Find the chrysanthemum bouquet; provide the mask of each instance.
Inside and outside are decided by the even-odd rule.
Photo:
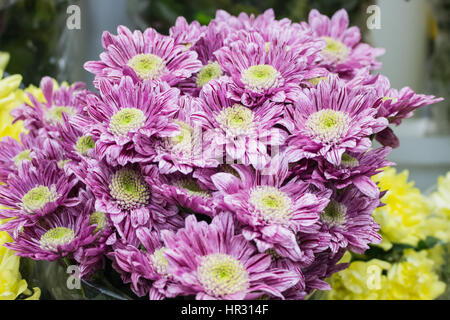
[[[316,289],[329,289],[326,278],[347,265],[337,263],[347,249],[362,254],[373,243],[381,242],[378,225],[370,214],[381,204],[379,187],[370,178],[389,163],[385,157],[399,142],[388,125],[397,125],[417,108],[440,100],[433,97],[417,94],[408,88],[392,90],[386,77],[369,73],[381,65],[376,59],[384,51],[360,42],[360,31],[355,27],[348,27],[348,16],[343,9],[329,19],[313,9],[307,22],[293,23],[287,19],[275,20],[273,11],[269,10],[257,17],[241,14],[237,18],[221,10],[207,27],[179,18],[167,37],[150,28],[141,33],[119,26],[115,36],[106,31],[101,39],[104,49],[99,61],[87,61],[84,68],[95,75],[94,85],[98,92],[90,92],[80,83],[55,89],[52,79],[43,78],[40,86],[45,97],[44,103],[30,95],[30,102],[12,111],[15,121],[23,120],[28,133],[21,135],[21,142],[6,138],[0,145],[0,204],[8,208],[1,211],[0,217],[10,219],[1,229],[9,232],[14,241],[7,246],[22,256],[38,260],[64,260],[79,267],[81,275],[87,279],[109,262],[138,297],[148,295],[150,299],[193,297],[197,299],[302,299]],[[384,146],[374,150],[373,139],[377,140]]]

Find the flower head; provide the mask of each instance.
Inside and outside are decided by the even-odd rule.
[[[102,42],[105,52],[100,55],[101,61],[93,61],[87,62],[84,66],[86,70],[96,75],[96,82],[99,86],[99,78],[107,78],[117,83],[125,75],[132,76],[136,81],[157,80],[167,81],[170,85],[175,85],[181,80],[188,78],[194,73],[200,70],[201,64],[197,59],[197,53],[186,49],[184,45],[176,42],[173,37],[165,36],[160,34],[151,28],[147,29],[143,33],[137,30],[132,33],[129,29],[120,25],[117,29],[117,35],[112,35],[108,32],[104,32]],[[183,38],[181,33],[179,41]],[[179,33],[174,30],[172,32]]]
[[[320,53],[320,64],[324,66],[333,72],[338,73],[342,76],[353,76],[357,70],[366,68],[373,69],[377,69],[381,67],[381,63],[376,60],[377,57],[385,53],[385,49],[373,48],[364,43],[360,43],[361,37],[359,29],[355,26],[348,28],[349,20],[347,12],[343,9],[336,12],[331,19],[324,15],[320,14],[317,10],[313,9],[309,14],[309,26],[312,30],[314,35],[322,40],[325,44]]]
[[[243,226],[242,233],[247,240],[255,242],[260,252],[264,252],[269,249],[274,249],[279,255],[290,258],[295,261],[302,261],[305,257],[297,242],[296,235],[299,231],[306,230],[318,220],[320,212],[324,209],[328,202],[326,193],[316,194],[309,190],[309,185],[289,176],[286,162],[282,161],[279,166],[278,172],[273,175],[265,175],[243,166],[232,166],[239,174],[240,178],[228,173],[217,173],[211,178],[219,191],[217,195],[219,199],[219,207],[234,213]]]
[[[38,223],[31,227],[24,227],[22,231],[15,237],[13,242],[6,245],[9,248],[16,251],[18,255],[31,258],[37,260],[45,260],[52,261],[73,254],[83,246],[90,244],[96,239],[93,233],[95,226],[89,225],[89,217],[83,204],[81,204],[75,207],[59,209],[51,215],[42,218]]]
[[[0,204],[8,208],[1,210],[0,216],[3,218],[16,218],[1,226],[5,229],[9,230],[13,229],[16,235],[22,226],[27,226],[35,224],[37,220],[44,216],[52,213],[60,206],[64,206],[69,207],[77,204],[79,200],[68,196],[76,182],[72,176],[67,176],[57,165],[56,161],[46,160],[41,160],[32,163],[28,161],[21,163],[16,174],[10,175],[7,185],[0,185]]]
[[[305,89],[293,106],[287,108],[284,124],[292,134],[287,141],[289,153],[294,162],[303,158],[311,158],[322,157],[335,166],[340,166],[343,154],[351,152],[359,153],[367,151],[371,145],[370,135],[378,132],[387,127],[387,120],[383,118],[376,118],[376,111],[375,107],[377,99],[373,92],[348,85],[337,77],[331,75],[327,81],[322,81],[314,88]]]
[[[82,148],[86,149],[93,142],[87,137],[91,137],[95,143],[98,156],[112,165],[151,161],[155,154],[153,139],[174,136],[180,130],[172,120],[173,115],[178,111],[178,97],[179,91],[163,83],[154,83],[150,82],[134,83],[130,77],[125,77],[117,84],[112,84],[105,80],[100,80],[100,96],[94,95],[87,96],[87,109],[88,117],[79,117],[73,121],[82,132],[85,140],[76,142],[78,151]],[[80,145],[88,141],[88,145]]]
[[[282,298],[281,292],[296,284],[299,280],[295,273],[286,270],[270,268],[270,256],[265,254],[258,254],[254,246],[245,240],[242,236],[234,234],[234,223],[230,214],[222,214],[213,219],[210,225],[205,222],[197,222],[194,216],[189,216],[186,220],[186,226],[176,233],[164,231],[162,235],[166,249],[165,254],[168,261],[168,270],[183,288],[182,293],[190,295],[196,295],[196,299],[255,299],[265,294]]]

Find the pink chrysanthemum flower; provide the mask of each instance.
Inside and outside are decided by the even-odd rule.
[[[223,47],[215,52],[220,67],[232,78],[233,82],[228,95],[245,106],[252,107],[259,105],[266,100],[281,103],[294,101],[299,88],[299,84],[301,80],[311,78],[315,76],[316,70],[311,70],[308,64],[308,54],[314,53],[310,51],[298,50],[297,47],[289,49],[283,42],[277,45],[270,45],[268,49],[266,42],[259,33],[253,31],[250,42],[248,35]]]
[[[10,230],[17,234],[22,227],[34,225],[41,217],[51,214],[60,206],[70,207],[75,205],[80,201],[76,198],[68,196],[77,181],[71,176],[65,176],[64,171],[57,167],[56,161],[46,160],[40,160],[38,161],[24,161],[19,165],[17,173],[9,176],[7,185],[0,185],[0,204],[7,208],[0,210],[0,218],[5,219],[14,218],[1,226],[3,230]]]
[[[197,21],[193,21],[192,23],[188,24],[185,18],[180,15],[176,20],[174,26],[170,28],[169,33],[170,37],[174,39],[176,45],[184,45],[188,49],[195,45],[198,40],[202,38],[208,27],[199,25],[201,24]]]
[[[140,83],[134,83],[130,77],[123,77],[119,84],[112,84],[106,80],[100,80],[100,96],[91,95],[86,98],[88,117],[80,117],[73,120],[78,128],[84,128],[84,135],[92,137],[95,142],[97,155],[112,165],[126,165],[127,163],[148,162],[156,155],[152,139],[174,136],[179,132],[179,128],[173,120],[173,115],[179,110],[178,103],[179,91],[163,83],[155,83],[147,81]]]
[[[6,244],[7,247],[17,252],[19,256],[31,258],[35,260],[42,260],[53,261],[66,256],[72,255],[83,246],[90,244],[96,239],[93,233],[95,226],[89,226],[89,217],[82,203],[76,207],[70,208],[61,208],[57,210],[51,215],[44,217],[35,225],[31,227],[26,227],[14,238],[14,242]]]
[[[349,22],[349,18],[347,12],[343,9],[336,12],[331,19],[325,15],[320,14],[317,10],[313,9],[309,14],[309,25],[313,31],[314,35],[321,38],[326,44],[322,50],[320,56],[320,64],[326,67],[333,72],[338,73],[342,76],[353,76],[356,70],[363,68],[377,69],[381,67],[381,63],[376,60],[377,57],[384,54],[385,50],[380,48],[374,48],[364,43],[360,43],[361,37],[359,29],[355,26],[348,28]]]
[[[6,182],[8,175],[17,171],[18,168],[23,161],[30,161],[39,157],[41,157],[40,153],[43,147],[43,142],[44,138],[40,136],[35,137],[22,132],[20,135],[20,142],[8,136],[4,137],[0,142],[0,181]]]
[[[66,114],[69,118],[82,112],[82,102],[86,94],[86,90],[84,90],[85,84],[80,82],[75,83],[69,87],[62,85],[57,90],[53,79],[49,77],[43,77],[40,83],[40,88],[45,98],[45,102],[40,102],[32,94],[28,94],[31,104],[24,104],[11,111],[11,115],[15,118],[14,122],[24,120],[24,127],[30,131],[30,134],[37,135],[43,130],[46,132],[56,131],[57,125],[62,123],[62,114]]]
[[[95,82],[98,86],[98,78],[106,78],[114,82],[119,82],[124,75],[132,76],[136,81],[157,80],[165,81],[171,85],[175,85],[181,80],[188,78],[201,68],[201,63],[197,59],[197,55],[194,51],[186,50],[185,46],[180,44],[176,44],[172,37],[166,36],[160,34],[152,28],[147,29],[143,33],[137,30],[132,33],[129,29],[123,26],[119,26],[117,30],[117,36],[112,35],[108,32],[103,33],[102,41],[103,47],[106,51],[100,55],[101,61],[91,61],[84,64],[85,69],[97,76]]]
[[[403,119],[411,117],[416,109],[442,101],[444,98],[437,98],[431,95],[417,94],[410,87],[405,87],[399,90],[391,88],[389,80],[387,77],[381,75],[371,76],[367,72],[361,74],[356,78],[351,81],[354,83],[359,83],[374,89],[378,97],[382,99],[382,102],[378,109],[378,116],[387,118],[389,122],[399,126]],[[383,145],[395,148],[399,146],[399,141],[391,128],[387,128],[377,134],[376,139]]]
[[[319,215],[329,201],[327,192],[314,193],[309,189],[309,185],[300,181],[295,177],[291,178],[286,161],[281,160],[276,174],[270,175],[264,175],[260,172],[256,172],[248,167],[236,165],[232,167],[240,174],[240,179],[230,173],[216,173],[212,179],[218,190],[219,208],[233,212],[242,225],[242,233],[247,240],[255,242],[259,251],[263,252],[273,248],[280,256],[287,257],[295,261],[305,261],[305,253],[300,249],[296,236],[298,232],[306,230],[319,219]]]
[[[159,300],[167,298],[172,298],[181,293],[182,289],[172,276],[168,271],[168,261],[165,255],[166,248],[163,245],[160,233],[152,232],[147,228],[143,227],[137,230],[138,243],[126,244],[119,243],[114,246],[114,250],[110,255],[113,259],[113,265],[120,275],[124,283],[131,283],[131,288],[134,293],[141,297],[148,294],[150,300]]]
[[[152,192],[152,186],[161,184],[157,168],[153,166],[128,165],[123,167],[112,167],[103,162],[92,161],[88,161],[88,171],[85,181],[86,184],[96,197],[95,210],[106,213],[113,223],[118,232],[120,237],[132,241],[136,236],[135,232],[138,227],[144,226],[158,230],[179,227],[183,225],[183,219],[176,206],[168,204],[164,199]]]
[[[296,273],[286,270],[270,268],[271,261],[269,255],[257,253],[256,248],[240,235],[234,235],[234,222],[231,214],[220,214],[208,225],[205,221],[198,222],[192,214],[186,220],[186,226],[176,232],[163,231],[162,235],[166,249],[165,253],[168,263],[168,271],[183,288],[182,293],[186,295],[194,295],[198,300],[209,299],[231,300],[256,299],[264,295],[283,298],[281,293],[294,285],[300,280]]]
[[[373,243],[373,244],[380,243],[382,239],[378,232],[380,227],[373,219],[371,215],[374,210],[381,204],[378,198],[374,199],[369,198],[355,188],[350,187],[341,194],[333,198],[320,215],[318,223],[321,227],[320,232],[331,234],[330,245],[331,254],[337,253],[341,249],[348,249],[358,254],[362,254],[369,248],[368,244]]]
[[[169,202],[180,207],[184,210],[199,214],[203,214],[213,217],[216,212],[216,205],[213,200],[212,194],[208,187],[201,183],[201,181],[194,178],[193,174],[184,175],[179,173],[174,173],[161,178],[161,182],[157,185],[154,185],[153,189],[158,192],[161,196],[163,198]]]
[[[330,255],[329,251],[324,251],[315,255],[314,262],[310,265],[301,269],[305,277],[305,287],[300,287],[297,285],[289,289],[283,293],[288,300],[295,300],[304,299],[305,295],[309,295],[316,290],[330,290],[331,288],[329,284],[325,280],[331,276],[332,274],[340,271],[348,267],[348,263],[339,263],[346,250],[341,250],[334,255]]]
[[[229,163],[236,160],[246,165],[251,165],[257,168],[263,168],[270,160],[268,147],[275,148],[283,144],[287,134],[274,126],[281,120],[283,112],[283,105],[267,101],[257,109],[250,109],[226,97],[231,83],[229,78],[220,78],[205,85],[200,95],[203,102],[201,111],[192,114],[192,121],[206,130],[203,135],[204,156],[208,159],[217,159],[221,162]]]
[[[334,187],[341,189],[353,184],[355,186],[363,193],[367,196],[373,198],[378,198],[379,194],[378,186],[369,178],[376,174],[384,167],[395,164],[386,159],[386,156],[390,153],[392,149],[388,147],[375,149],[364,153],[357,154],[349,153],[344,153],[339,166],[330,165],[327,161],[322,161],[318,160],[314,173],[314,179],[324,184],[328,183],[328,184],[332,183]]]
[[[90,278],[97,270],[104,269],[105,265],[105,255],[109,250],[108,242],[114,241],[114,231],[113,224],[106,213],[99,211],[95,211],[95,196],[89,191],[84,191],[84,190],[80,192],[80,203],[83,203],[85,207],[85,211],[89,216],[89,226],[93,226],[95,227],[92,233],[95,237],[94,241],[78,249],[72,257],[77,261],[80,272],[80,276],[83,278]]]
[[[155,149],[156,155],[153,161],[157,162],[161,174],[169,174],[177,172],[188,174],[192,172],[195,167],[215,167],[219,164],[217,160],[206,157],[204,153],[204,147],[202,137],[202,128],[194,123],[192,115],[201,110],[201,103],[198,99],[187,96],[181,96],[179,102],[180,109],[172,121],[179,127],[179,132],[177,135],[161,139],[155,142]]]
[[[287,140],[288,152],[291,161],[297,161],[303,158],[309,158],[322,157],[335,166],[340,166],[343,154],[351,152],[360,153],[367,151],[371,146],[370,136],[382,130],[387,127],[388,121],[384,118],[376,118],[376,108],[380,102],[374,92],[364,87],[354,87],[347,84],[335,76],[331,76],[325,81],[320,81],[316,87],[304,89],[303,93],[299,95],[294,105],[286,107],[285,118],[283,123],[292,134]]]

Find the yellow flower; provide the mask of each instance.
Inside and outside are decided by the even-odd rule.
[[[334,275],[329,279],[332,290],[327,293],[327,298],[333,300],[429,300],[437,298],[445,291],[446,284],[439,280],[438,274],[435,271],[435,264],[433,260],[429,258],[429,254],[426,249],[418,252],[412,249],[406,249],[404,253],[402,260],[398,262],[391,264],[385,261],[374,259],[367,261],[353,261],[348,268]]]
[[[420,240],[424,240],[428,236],[433,236],[444,240],[448,239],[449,221],[433,214],[427,198],[422,195],[419,189],[415,188],[413,182],[408,182],[408,171],[397,174],[395,168],[386,168],[384,171],[373,177],[373,180],[378,183],[380,190],[388,190],[381,200],[386,205],[375,210],[373,215],[376,222],[380,224],[383,242],[380,246],[386,250],[391,248],[393,243],[401,243],[416,246]]]
[[[394,300],[398,299],[409,300],[428,300],[435,299],[445,291],[446,284],[439,280],[439,276],[435,271],[435,262],[429,258],[427,250],[423,250],[418,252],[412,249],[406,249],[404,253],[403,261],[399,263],[393,264],[392,268],[388,271],[387,277],[389,286],[387,291],[389,294],[388,299]]]
[[[18,140],[20,132],[23,130],[23,124],[21,120],[12,125],[13,118],[10,114],[11,110],[17,107],[21,104],[30,102],[26,93],[31,93],[40,101],[44,103],[45,99],[41,90],[31,84],[27,89],[23,90],[19,88],[22,78],[20,75],[12,75],[5,78],[0,78],[0,138],[6,136],[10,136]],[[9,60],[9,53],[0,52],[0,77],[2,77],[5,68]]]
[[[433,209],[436,213],[444,216],[448,219],[450,219],[450,171],[444,176],[440,176],[438,179],[438,186],[437,191],[433,193],[430,197],[431,204]]]
[[[386,297],[385,289],[387,285],[387,280],[386,276],[382,275],[383,270],[387,270],[392,266],[383,260],[373,259],[367,262],[363,261],[358,261],[352,262],[348,268],[333,275],[329,280],[332,290],[327,293],[327,298],[330,300],[380,300]]]
[[[26,280],[22,279],[19,270],[20,258],[14,254],[14,252],[4,247],[4,243],[12,241],[12,240],[6,232],[0,232],[0,300],[14,300],[20,295],[32,295],[26,299],[29,300],[37,300],[40,296],[40,288],[33,288],[33,294],[28,288]]]

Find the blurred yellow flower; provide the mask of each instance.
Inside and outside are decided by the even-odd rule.
[[[398,174],[394,168],[387,168],[383,171],[372,178],[378,185],[381,190],[388,190],[381,200],[386,205],[375,210],[373,215],[376,222],[380,224],[383,238],[383,242],[380,246],[386,250],[388,250],[392,247],[392,243],[401,243],[416,246],[420,240],[424,240],[428,236],[433,236],[442,240],[448,240],[450,227],[450,221],[440,216],[433,214],[432,209],[426,197],[421,194],[419,189],[414,187],[414,182],[408,182],[408,171],[406,170]]]
[[[42,91],[37,87],[30,85],[27,89],[23,90],[19,88],[22,78],[20,75],[13,75],[3,78],[4,70],[9,60],[9,54],[4,52],[0,52],[0,138],[4,136],[10,136],[16,139],[18,139],[23,127],[22,121],[19,121],[12,125],[13,118],[10,114],[11,110],[23,103],[28,103],[29,101],[26,93],[31,93],[41,102],[45,101]]]
[[[436,213],[444,216],[448,219],[450,219],[450,171],[444,176],[440,176],[438,179],[438,184],[437,189],[430,197],[431,205]]]
[[[333,289],[327,293],[327,298],[333,300],[431,300],[436,298],[444,292],[446,287],[445,283],[439,280],[438,274],[435,271],[435,262],[429,258],[427,250],[423,250],[418,252],[412,249],[405,249],[401,261],[392,264],[378,259],[373,259],[369,261],[355,261],[350,264],[349,268],[333,275],[330,279],[330,284]]]
[[[33,288],[33,294],[28,288],[26,280],[22,279],[19,271],[20,257],[16,256],[13,251],[8,249],[3,246],[4,243],[12,241],[12,240],[6,232],[0,232],[0,300],[15,300],[20,294],[31,296],[26,299],[29,300],[37,300],[40,296],[40,288]]]

